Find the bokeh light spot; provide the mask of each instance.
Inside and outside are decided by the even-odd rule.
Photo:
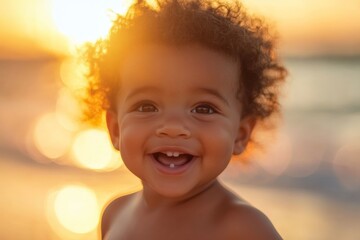
[[[273,175],[278,176],[284,173],[288,166],[293,156],[293,148],[291,140],[287,134],[284,132],[278,134],[276,142],[273,140],[271,147],[264,156],[258,158],[256,161],[264,170]]]
[[[55,113],[47,113],[39,118],[36,122],[33,134],[34,143],[36,147],[40,152],[40,153],[49,158],[53,159],[58,158],[62,156],[67,152],[70,147],[72,140],[72,134],[61,126],[57,120]]]
[[[70,231],[74,233],[82,234],[90,232],[96,229],[99,221],[100,208],[98,202],[97,198],[94,192],[90,189],[84,186],[80,185],[68,185],[49,195],[49,205],[53,210],[55,214],[56,221],[61,224],[61,226]]]
[[[79,102],[73,94],[68,89],[62,88],[59,92],[59,94],[56,105],[56,116],[58,121],[61,126],[70,131],[75,131],[79,129],[80,127],[81,111],[81,107]]]
[[[301,133],[296,135],[296,137],[293,137],[293,157],[286,171],[286,174],[292,177],[297,177],[302,178],[307,177],[315,173],[319,168],[320,164],[323,160],[325,155],[326,146],[324,143],[325,139],[322,135],[317,135],[314,133],[310,135]]]
[[[87,82],[85,78],[86,77],[87,69],[85,65],[83,64],[78,60],[74,58],[70,58],[62,62],[60,69],[60,76],[63,83],[67,88],[73,91],[77,91],[80,89],[84,89],[86,86]]]
[[[346,145],[339,149],[335,156],[333,163],[333,168],[338,178],[345,187],[350,190],[354,190],[358,191],[360,188],[360,144],[350,144]]]
[[[121,166],[122,163],[119,152],[115,151],[106,132],[102,130],[98,129],[90,129],[79,133],[76,137],[72,148],[73,154],[77,162],[83,167],[98,170],[112,170]]]

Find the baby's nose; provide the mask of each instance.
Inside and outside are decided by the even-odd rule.
[[[163,125],[156,130],[156,135],[160,137],[168,137],[175,138],[179,137],[184,138],[188,138],[192,135],[191,134],[190,130],[185,127],[181,122],[177,122],[173,121],[175,122],[169,122]]]

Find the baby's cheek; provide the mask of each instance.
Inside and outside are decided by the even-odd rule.
[[[134,152],[139,151],[138,146],[137,146],[140,140],[138,136],[140,135],[138,133],[137,135],[137,130],[132,127],[128,126],[130,127],[124,126],[120,131],[120,151],[122,155],[123,158],[129,155],[132,155]]]
[[[207,149],[211,150],[214,152],[212,154],[216,155],[221,158],[224,159],[230,159],[232,155],[234,144],[234,137],[232,133],[228,130],[225,128],[218,128],[220,127],[216,128],[212,131],[207,131],[211,134],[205,138],[208,146]]]
[[[141,141],[138,137],[139,134],[134,134],[132,129],[126,128],[125,129],[124,128],[120,137],[120,153],[123,161],[128,170],[138,177],[141,178],[142,174],[142,170],[143,152],[141,148]]]

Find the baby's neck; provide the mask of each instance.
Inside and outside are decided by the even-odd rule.
[[[229,194],[228,192],[217,179],[199,189],[191,194],[176,198],[171,198],[162,196],[157,193],[153,191],[145,185],[143,189],[139,194],[139,203],[148,211],[157,211],[161,209],[165,210],[178,209],[182,209],[187,206],[193,207],[198,205],[205,207],[210,204],[215,204]],[[211,201],[208,200],[211,199]]]

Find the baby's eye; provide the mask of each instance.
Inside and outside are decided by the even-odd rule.
[[[191,110],[192,113],[207,114],[212,114],[216,112],[214,108],[211,106],[207,104],[201,104],[203,105],[199,105],[195,107],[195,108]]]
[[[142,105],[138,106],[136,110],[139,112],[157,112],[158,110],[153,104],[147,103],[143,103],[145,104],[140,104]]]

